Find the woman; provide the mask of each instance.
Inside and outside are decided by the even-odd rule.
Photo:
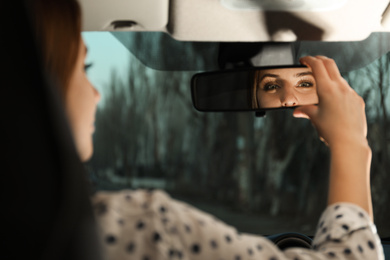
[[[311,68],[314,76],[317,80],[318,106],[303,106],[295,109],[294,116],[309,118],[331,150],[331,164],[329,198],[329,205],[321,218],[312,250],[297,248],[293,248],[282,252],[273,244],[265,238],[258,236],[238,234],[235,229],[226,225],[213,217],[186,204],[172,199],[162,191],[127,190],[113,193],[101,192],[92,198],[101,230],[102,244],[109,259],[166,259],[170,258],[187,259],[327,259],[348,257],[355,259],[383,259],[382,249],[372,221],[372,210],[369,183],[369,172],[371,152],[366,139],[367,131],[363,101],[342,78],[334,61],[325,57],[304,57],[301,62]],[[86,76],[84,62],[86,49],[80,35],[80,10],[76,0],[32,0],[33,12],[33,23],[46,70],[61,87],[66,111],[79,155],[81,160],[88,160],[92,154],[93,148],[92,139],[94,115],[99,97],[98,93],[89,82]]]
[[[292,107],[302,105],[314,104],[318,103],[318,99],[316,89],[316,82],[310,69],[302,67],[304,68],[279,68],[258,70],[255,72],[253,88],[251,93],[252,99],[252,108],[267,108]]]
[[[60,90],[63,97],[65,107],[75,141],[76,147],[82,161],[88,160],[91,156],[93,151],[92,140],[92,134],[94,130],[94,122],[96,106],[100,98],[100,95],[88,80],[85,71],[87,67],[84,63],[87,51],[80,34],[81,28],[81,11],[77,1],[58,0],[54,1],[46,0],[31,1],[30,5],[32,9],[34,25],[36,36],[46,70],[52,81],[60,86]]]

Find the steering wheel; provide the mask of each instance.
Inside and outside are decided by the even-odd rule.
[[[279,249],[283,250],[292,247],[312,248],[311,247],[312,239],[309,237],[305,235],[299,233],[291,232],[285,232],[287,233],[283,233],[267,236],[268,240],[269,239],[279,247]]]

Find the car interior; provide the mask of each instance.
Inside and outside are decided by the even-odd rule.
[[[29,12],[23,0],[1,2],[2,10],[16,18],[10,26],[4,26],[6,36],[0,41],[4,51],[2,113],[6,123],[2,128],[5,167],[2,188],[6,222],[13,230],[6,235],[9,245],[23,244],[23,251],[7,245],[4,254],[16,260],[27,253],[39,256],[43,259],[100,259],[96,228],[89,199],[92,193],[103,190],[138,189],[164,189],[173,197],[187,202],[234,226],[241,232],[265,235],[281,248],[298,247],[310,248],[319,215],[325,207],[329,151],[320,140],[309,122],[291,118],[292,108],[253,106],[253,75],[271,69],[302,69],[298,59],[305,55],[325,55],[335,60],[344,78],[365,99],[370,145],[373,151],[371,174],[375,220],[386,257],[390,259],[389,189],[386,185],[390,179],[387,170],[390,162],[388,125],[390,73],[390,4],[388,0],[324,1],[298,0],[291,1],[245,0],[119,0],[105,1],[79,0],[83,11],[83,37],[88,49],[87,61],[93,64],[87,75],[103,97],[98,108],[94,141],[96,148],[92,159],[83,165],[78,158],[56,88],[43,74],[29,26]],[[2,16],[3,24],[8,20]]]

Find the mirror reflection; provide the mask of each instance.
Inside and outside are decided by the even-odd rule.
[[[254,73],[254,81],[252,93],[252,108],[258,109],[259,108],[267,108],[292,107],[301,105],[318,104],[318,98],[316,90],[316,82],[310,68],[286,68],[280,69],[276,68],[274,69],[268,69],[256,70]]]
[[[316,87],[316,81],[310,69],[304,66],[300,65],[296,66],[261,67],[245,69],[227,70],[195,74],[192,79],[192,97],[195,108],[201,111],[253,111],[292,107],[314,104],[318,104],[318,99]]]

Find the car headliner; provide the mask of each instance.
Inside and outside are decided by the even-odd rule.
[[[104,1],[80,0],[83,8],[84,18],[83,31],[116,30],[149,31],[160,31],[169,33],[175,39],[186,41],[298,41],[307,40],[330,41],[356,41],[365,39],[374,31],[389,31],[388,14],[385,8],[389,5],[387,0],[374,0],[370,1],[362,0],[347,1],[341,6],[326,11],[302,11],[289,8],[278,8],[286,11],[266,11],[259,9],[243,9],[226,7],[226,2],[238,2],[238,0],[222,0],[218,1],[202,0],[120,0]],[[261,6],[266,1],[253,1]],[[115,28],[114,23],[120,21],[119,27]]]

